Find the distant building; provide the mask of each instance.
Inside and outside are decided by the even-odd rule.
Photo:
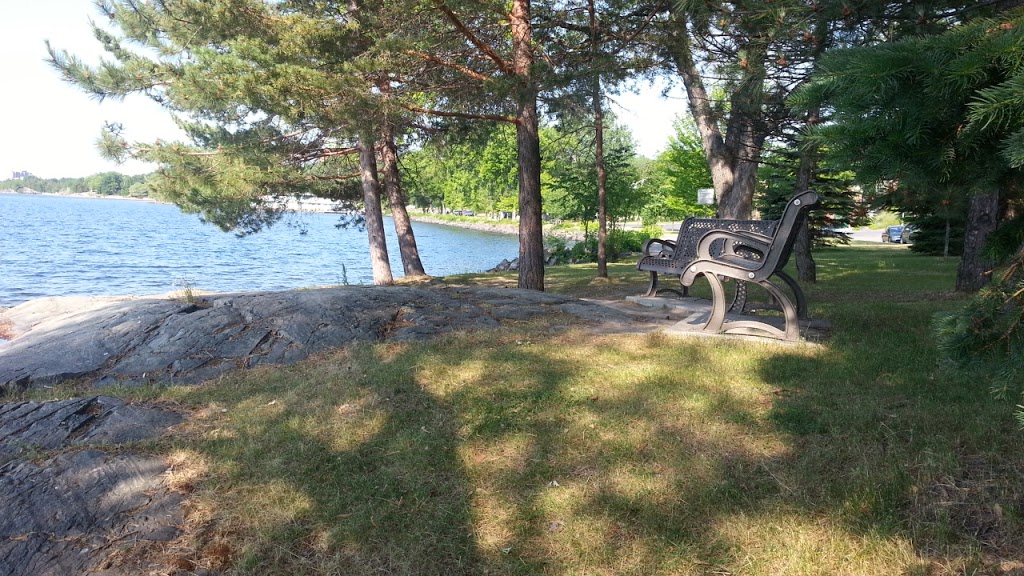
[[[19,180],[27,178],[32,176],[31,172],[25,171],[16,171],[12,173],[12,179]]]

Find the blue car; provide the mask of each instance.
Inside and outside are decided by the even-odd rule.
[[[903,243],[904,237],[904,226],[888,226],[882,234],[882,242]]]

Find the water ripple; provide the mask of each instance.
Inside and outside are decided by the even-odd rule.
[[[243,239],[201,223],[195,215],[182,214],[175,206],[131,201],[0,194],[0,306],[9,306],[42,296],[148,294],[179,290],[184,282],[198,290],[221,291],[271,290],[320,285],[367,284],[372,282],[365,231],[335,228],[339,216],[324,214],[295,215],[305,233],[293,226],[281,225]],[[416,222],[417,239],[424,266],[429,274],[438,276],[486,270],[506,258],[513,259],[518,251],[517,238]],[[395,277],[403,274],[393,227],[387,218],[389,252]]]

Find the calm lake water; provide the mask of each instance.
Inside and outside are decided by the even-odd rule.
[[[372,283],[366,231],[338,228],[339,214],[292,214],[268,230],[243,238],[226,233],[171,205],[110,199],[96,199],[0,194],[0,306],[11,306],[38,297],[73,295],[136,295],[165,293],[181,289],[183,282],[198,290],[219,292],[286,289],[307,286]],[[414,227],[423,264],[428,274],[439,276],[486,270],[518,254],[517,237],[415,222]],[[396,278],[403,273],[392,221],[386,218],[389,253]]]

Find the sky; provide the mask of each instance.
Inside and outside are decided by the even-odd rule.
[[[134,95],[120,101],[110,99],[100,102],[61,79],[57,71],[46,63],[46,39],[56,48],[66,50],[89,63],[97,63],[103,52],[91,33],[90,19],[102,19],[91,0],[0,0],[0,181],[9,178],[14,171],[26,171],[44,178],[81,177],[107,171],[135,174],[151,172],[156,166],[133,161],[120,165],[102,158],[97,151],[95,143],[105,122],[121,122],[128,141],[179,140],[184,137],[167,112],[144,96]],[[653,157],[666,147],[675,116],[685,112],[685,99],[677,88],[668,99],[661,98],[661,86],[645,86],[636,94],[626,93],[613,97],[611,109],[632,130],[640,154]]]

